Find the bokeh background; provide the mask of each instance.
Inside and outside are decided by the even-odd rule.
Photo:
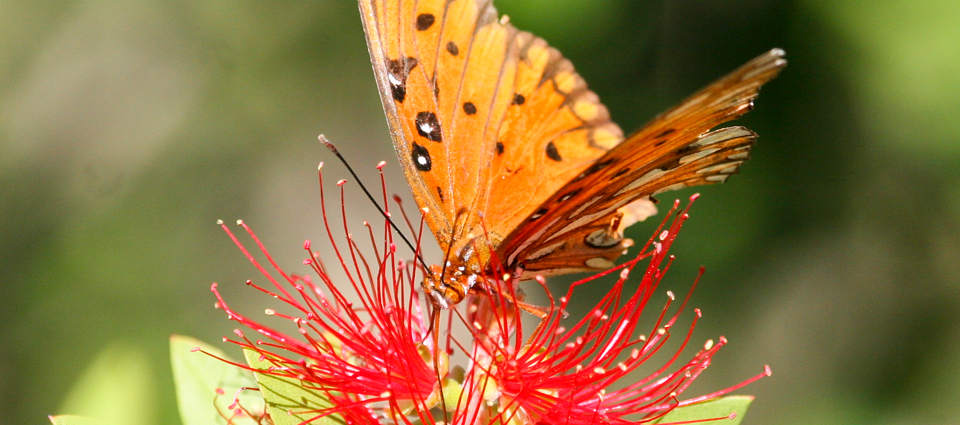
[[[258,275],[215,224],[217,218],[250,222],[283,265],[298,270],[303,238],[321,238],[315,164],[334,159],[315,140],[325,132],[366,176],[381,158],[389,161],[390,190],[410,199],[391,148],[354,1],[143,1],[76,0],[55,2],[0,2],[0,423],[44,424],[46,414],[81,413],[145,425],[178,423],[166,343],[170,333],[188,334],[215,344],[235,327],[214,306],[209,284],[219,282],[238,309],[259,312],[269,303],[241,283]],[[790,65],[762,91],[756,110],[740,121],[762,135],[751,160],[729,184],[705,188],[675,249],[679,257],[666,281],[681,294],[703,264],[708,270],[693,302],[705,312],[694,341],[725,335],[731,341],[694,389],[702,393],[734,384],[771,364],[775,374],[739,392],[758,395],[746,424],[960,424],[960,153],[960,2],[953,0],[900,1],[756,0],[497,0],[499,10],[566,53],[627,132],[709,82],[772,47],[785,48]],[[356,192],[348,204],[353,219],[377,218]],[[631,228],[633,237],[645,239],[652,222]],[[327,179],[347,177],[342,167],[330,165]],[[669,201],[693,191],[660,196]]]

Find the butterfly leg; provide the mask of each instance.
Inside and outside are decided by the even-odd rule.
[[[547,307],[543,307],[535,305],[521,301],[515,301],[515,303],[521,310],[533,315],[541,319],[546,319],[549,315],[551,309]],[[563,312],[564,316],[567,316],[566,312]]]
[[[549,307],[543,307],[522,301],[525,297],[524,293],[518,287],[511,291],[505,289],[500,287],[494,290],[501,296],[496,297],[514,305],[521,310],[533,315],[541,319],[546,319],[554,308]],[[483,297],[490,297],[490,292],[478,286],[473,286],[469,291],[471,295]],[[562,313],[566,316],[566,312]]]

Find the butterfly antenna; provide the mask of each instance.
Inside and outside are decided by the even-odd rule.
[[[419,253],[419,252],[392,220],[390,216],[378,203],[343,156],[339,152],[337,148],[322,134],[318,138],[321,143],[337,156],[357,182],[370,201],[371,201],[381,214],[411,250],[420,262],[425,270],[429,270],[429,267]]]
[[[416,234],[417,232],[409,218],[409,217],[406,213],[401,197],[398,195],[394,194],[393,197],[394,202],[396,203],[399,209],[404,220],[408,227],[408,229],[412,234]]]

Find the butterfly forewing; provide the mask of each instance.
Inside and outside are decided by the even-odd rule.
[[[407,180],[417,197],[418,205],[434,211],[440,211],[437,200],[423,194],[428,194],[428,183],[418,176],[418,168],[432,168],[432,157],[419,156],[417,162],[413,160],[415,149],[401,113],[405,111],[404,104],[409,96],[420,94],[415,91],[411,94],[409,89],[415,86],[415,82],[410,80],[411,70],[417,66],[417,59],[404,51],[400,32],[401,4],[399,0],[359,1],[361,15],[372,64],[392,138]],[[450,225],[447,216],[440,214],[433,214],[425,217],[432,229],[448,229]]]
[[[507,237],[499,253],[509,267],[521,266],[529,271],[550,270],[559,262],[565,263],[569,269],[588,269],[608,267],[611,263],[602,260],[615,258],[625,247],[617,242],[615,226],[619,209],[637,200],[666,190],[725,181],[749,155],[749,149],[757,135],[742,127],[733,127],[709,132],[711,128],[740,116],[750,109],[761,85],[773,78],[785,64],[782,51],[774,50],[757,58],[658,117],[639,131],[601,157],[557,191]],[[609,238],[603,238],[603,223],[608,223]],[[590,243],[591,238],[604,240],[607,244]]]
[[[587,169],[593,162],[622,139],[622,133],[568,61],[538,37],[517,30],[504,19],[500,20],[490,1],[466,0],[359,0],[374,70],[396,149],[419,206],[430,208],[425,218],[444,250],[453,241],[453,255],[460,255],[466,246],[496,249],[503,237],[513,231],[565,182]],[[473,258],[474,265],[485,266],[490,252],[482,252]]]
[[[445,96],[442,88],[449,86],[450,109],[449,114],[450,131],[455,142],[448,146],[451,161],[447,165],[457,172],[454,179],[447,183],[455,208],[464,208],[467,213],[461,224],[460,232],[453,237],[461,240],[476,224],[481,212],[481,205],[488,194],[480,184],[488,179],[490,159],[493,155],[497,129],[503,120],[512,99],[513,82],[516,75],[516,55],[513,49],[513,40],[518,32],[511,27],[492,23],[478,28],[465,53],[468,57],[462,75],[444,74],[441,82],[441,96]]]

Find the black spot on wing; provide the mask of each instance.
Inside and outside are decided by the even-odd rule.
[[[513,102],[514,105],[523,105],[526,101],[525,97],[521,94],[516,94],[514,99]]]
[[[388,83],[390,84],[392,95],[395,101],[403,103],[406,95],[406,84],[407,78],[411,70],[418,65],[418,60],[412,57],[408,57],[402,60],[388,60],[387,66],[388,68]]]
[[[548,211],[546,208],[539,208],[534,214],[530,216],[529,221],[534,221],[544,216]]]
[[[694,142],[693,142],[676,150],[676,154],[679,155],[684,155],[689,152],[696,150],[699,146]]]
[[[458,56],[459,52],[459,48],[453,41],[449,41],[446,46],[446,50],[452,55],[454,56]]]
[[[436,189],[441,203],[445,202],[444,201],[444,196],[441,187],[437,186]]]
[[[418,170],[422,172],[426,172],[432,170],[432,161],[428,150],[424,147],[414,142],[412,146],[412,151],[411,155],[413,163]]]
[[[661,138],[671,134],[675,132],[676,130],[677,129],[670,128],[663,131],[659,134],[654,137],[657,138]]]
[[[662,164],[659,168],[665,171],[673,170],[674,169],[680,166],[680,161],[681,157],[675,157],[663,163]]]
[[[582,188],[578,188],[563,195],[557,200],[557,203],[561,203],[566,201],[568,200],[580,192],[581,192]]]
[[[463,105],[463,109],[466,114],[469,115],[473,115],[477,113],[477,109],[475,105],[471,102],[465,102]]]
[[[415,122],[418,133],[429,140],[437,142],[442,142],[442,133],[439,121],[435,113],[433,112],[426,111],[418,113]]]
[[[572,181],[578,181],[601,170],[617,160],[615,158],[611,158],[606,160],[594,163]]]
[[[556,145],[552,141],[548,143],[545,150],[547,157],[555,161],[559,162],[563,160],[563,159],[557,149]]]
[[[496,151],[497,155],[502,155],[504,152],[504,145],[503,143],[498,141],[496,144]]]
[[[435,16],[432,14],[419,14],[416,20],[416,29],[419,31],[424,31],[430,28],[435,22]]]

